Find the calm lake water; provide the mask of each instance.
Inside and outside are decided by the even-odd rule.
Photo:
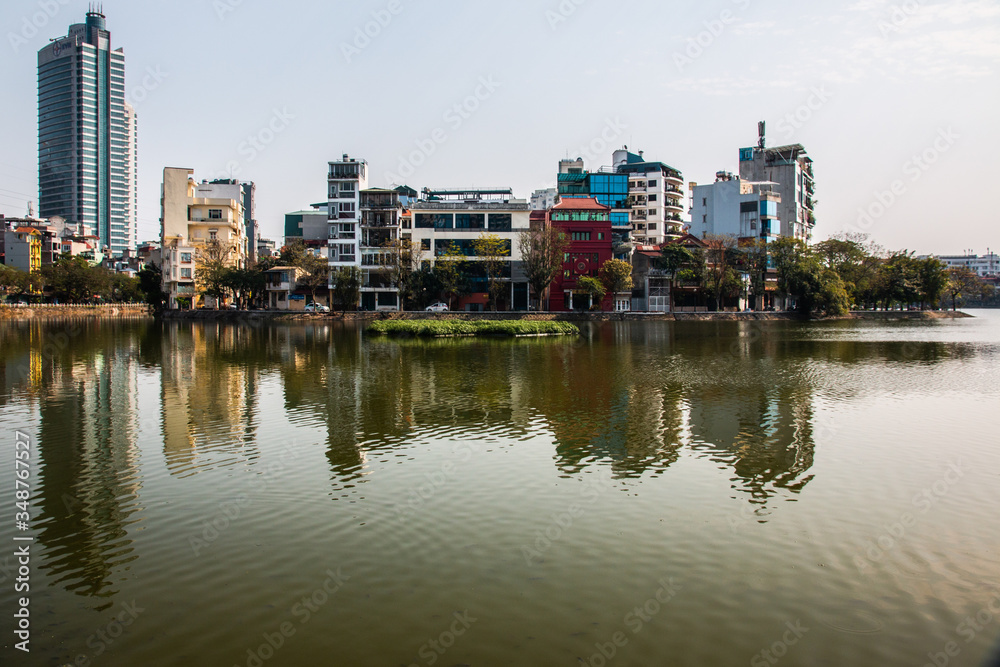
[[[982,311],[973,319],[896,323],[609,323],[585,326],[580,339],[407,341],[368,339],[351,324],[255,325],[123,322],[0,324],[0,545],[3,664],[152,666],[399,665],[553,666],[648,665],[982,665],[1000,638],[1000,313]],[[30,536],[30,655],[13,649],[16,564],[14,536]],[[31,438],[31,528],[14,527],[16,432]]]

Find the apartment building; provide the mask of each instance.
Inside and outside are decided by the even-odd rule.
[[[549,211],[549,224],[560,231],[570,243],[565,253],[562,270],[555,278],[550,289],[549,308],[553,311],[587,310],[594,306],[591,295],[578,290],[578,282],[581,277],[597,277],[601,266],[612,257],[612,227],[610,219],[610,207],[603,205],[594,198],[571,198],[563,199]],[[600,305],[600,310],[609,310],[616,296],[608,293]],[[626,304],[621,310],[629,310]]]
[[[729,172],[721,171],[716,173],[716,182],[706,185],[697,185],[692,189],[693,197],[690,233],[702,239],[710,235],[731,235],[741,239],[760,239],[766,242],[772,240],[780,235],[781,226],[778,212],[781,201],[777,183],[745,181]]]
[[[197,271],[209,262],[220,262],[232,268],[245,268],[247,264],[246,220],[244,208],[244,189],[239,181],[229,180],[197,183],[193,178],[193,169],[166,167],[161,188],[161,233],[163,289],[169,296],[169,307],[178,308],[178,297],[190,301],[190,306],[219,307],[214,297],[205,296],[197,283]]]
[[[741,180],[759,183],[766,182],[774,184],[773,189],[780,197],[777,208],[777,216],[781,226],[772,233],[807,241],[811,239],[816,220],[814,211],[815,201],[815,184],[812,161],[801,144],[765,148],[762,135],[758,147],[743,148],[739,149],[739,175]]]
[[[530,212],[527,200],[514,198],[510,188],[487,189],[433,190],[424,188],[422,200],[411,202],[412,223],[411,238],[420,248],[427,266],[433,266],[437,258],[453,246],[467,258],[466,272],[471,282],[471,293],[459,299],[457,308],[471,311],[484,310],[488,301],[487,278],[480,259],[475,253],[474,241],[484,233],[496,234],[504,241],[508,253],[501,279],[509,285],[497,306],[501,310],[528,310],[528,285],[521,266],[521,257],[517,242],[517,235],[529,228]]]

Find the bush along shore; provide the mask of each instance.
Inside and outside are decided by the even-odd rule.
[[[563,321],[484,320],[450,320],[381,320],[371,323],[366,329],[366,333],[375,335],[437,337],[476,336],[507,336],[512,337],[562,335],[579,335],[579,328],[574,324]]]

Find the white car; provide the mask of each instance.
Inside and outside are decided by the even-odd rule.
[[[304,310],[308,312],[313,312],[326,313],[330,312],[330,308],[326,305],[315,303],[311,303],[305,306]]]
[[[437,302],[425,308],[425,311],[430,312],[444,312],[449,310],[448,305],[442,302]]]

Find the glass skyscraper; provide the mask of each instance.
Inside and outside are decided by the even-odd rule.
[[[136,246],[136,115],[125,100],[124,55],[122,49],[111,50],[103,13],[92,10],[87,13],[85,23],[70,26],[67,36],[54,40],[38,52],[39,153],[39,213],[42,218],[61,216],[69,223],[86,224],[114,256]]]

